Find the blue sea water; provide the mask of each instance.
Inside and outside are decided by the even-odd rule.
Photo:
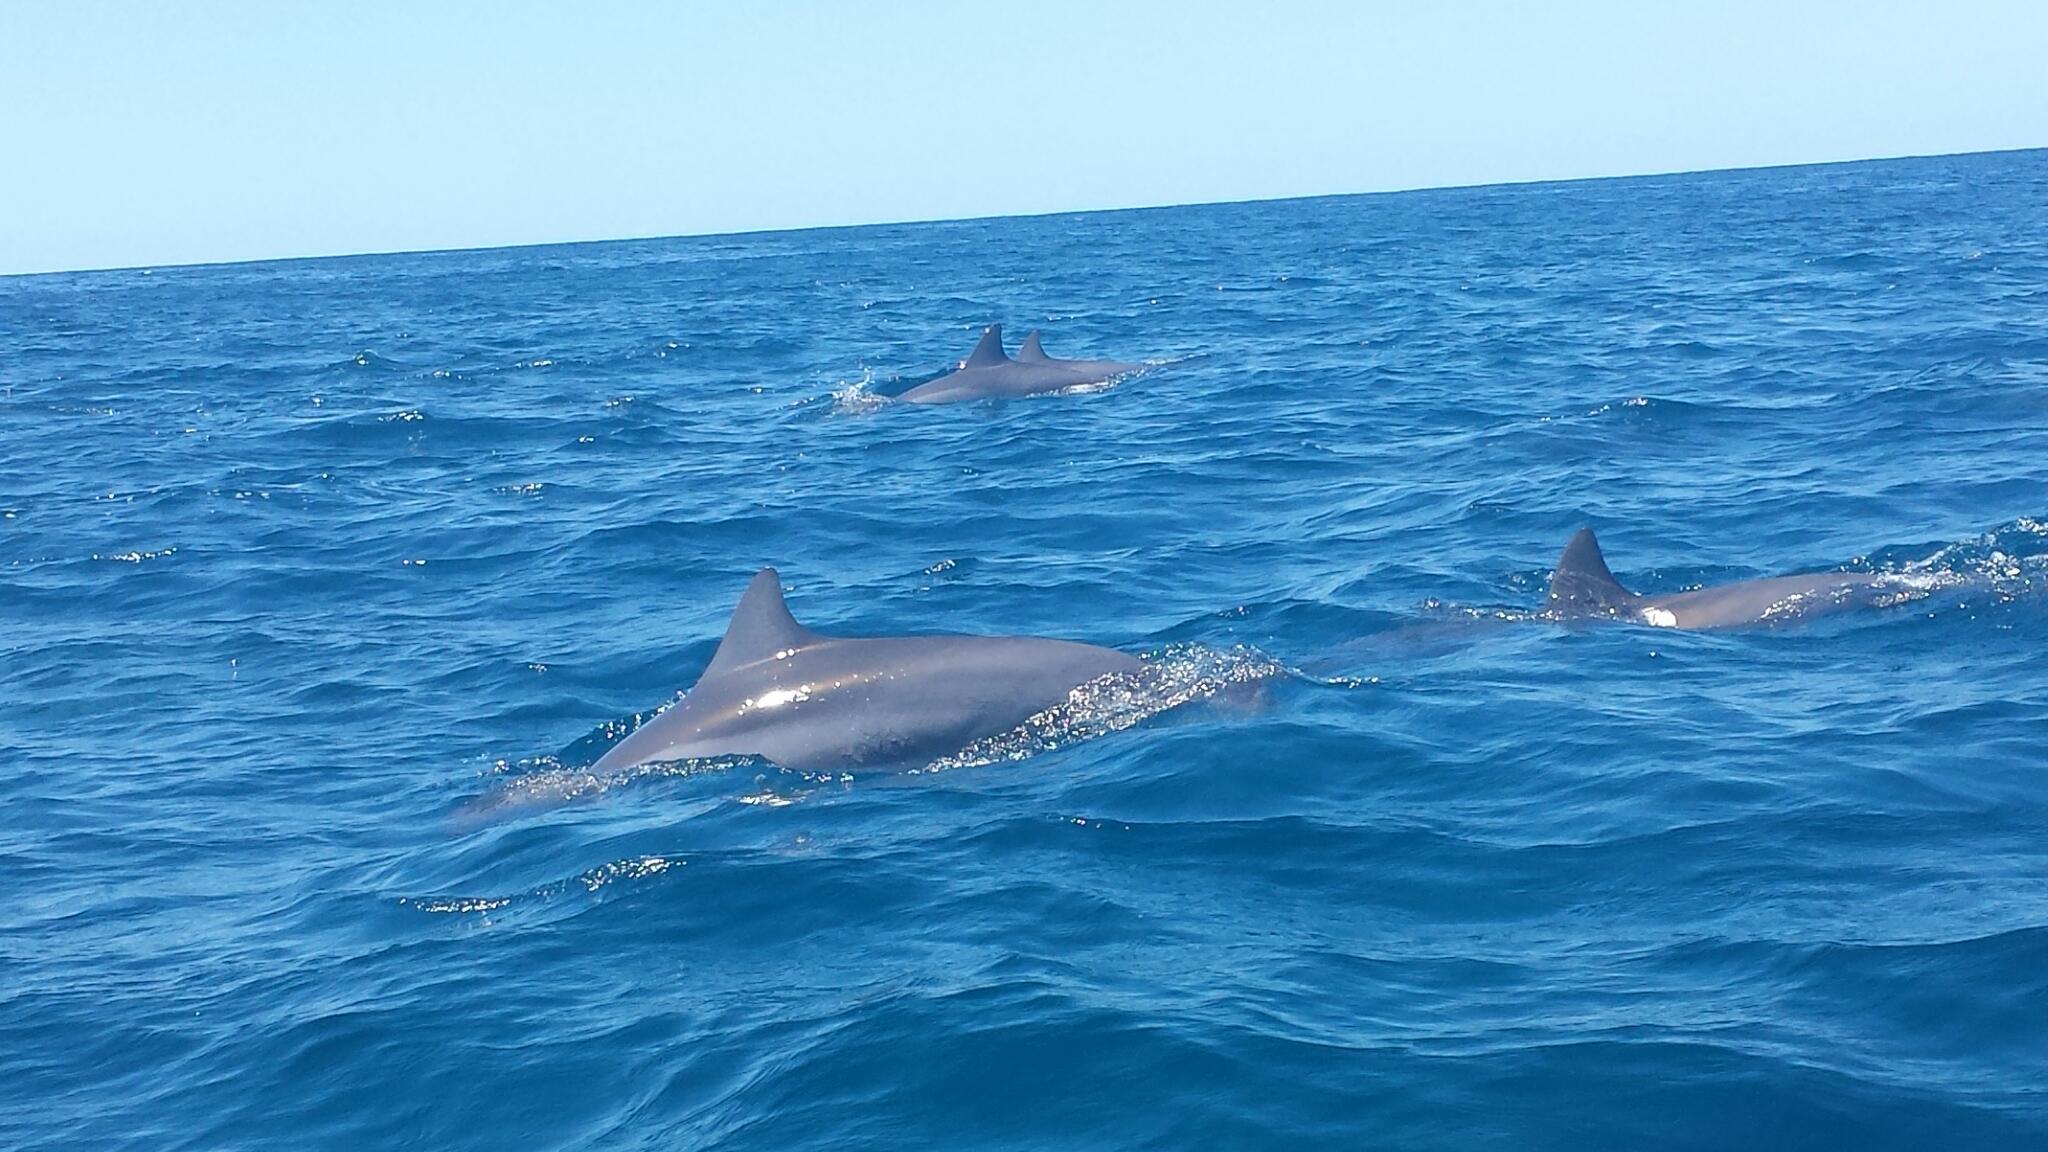
[[[2048,1144],[2048,151],[1786,169],[841,230],[0,279],[0,1147],[20,1148],[2021,1148]],[[831,633],[950,631],[1064,635],[1146,654],[1151,696],[1026,733],[954,771],[821,782],[742,762],[594,775],[603,747],[695,679],[751,573],[778,565],[798,618]],[[1593,524],[1623,581],[1646,590],[1841,566],[1925,581],[1924,601],[1802,628],[1704,635],[1539,619],[1545,576],[1569,533]],[[1051,352],[1159,362],[1099,393],[925,409],[883,399],[948,367],[988,321],[1045,329]]]

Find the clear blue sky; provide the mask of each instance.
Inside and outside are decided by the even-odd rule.
[[[1222,200],[2048,146],[2048,6],[2032,3],[1741,2],[1359,3],[678,3],[168,3],[0,0],[0,273],[712,232]]]

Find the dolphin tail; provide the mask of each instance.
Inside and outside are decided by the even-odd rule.
[[[1004,350],[1002,340],[1002,325],[993,323],[987,327],[982,336],[968,357],[960,363],[962,368],[982,367],[1010,362]]]
[[[1049,359],[1042,347],[1040,330],[1032,329],[1025,338],[1016,357],[1019,362],[1042,362]]]
[[[1573,615],[1608,615],[1631,608],[1638,597],[1620,584],[1609,569],[1593,531],[1582,527],[1571,539],[1563,551],[1551,578],[1546,606],[1550,611]]]

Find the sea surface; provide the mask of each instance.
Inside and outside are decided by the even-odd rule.
[[[0,1147],[183,1149],[2008,1149],[2048,1147],[2048,151],[858,229],[0,278]],[[604,748],[695,680],[749,577],[772,563],[799,620],[828,633],[972,632],[1066,636],[1144,654],[1149,687],[1109,708],[1072,710],[921,774],[807,778],[743,760],[594,774]],[[1542,618],[1546,573],[1579,526],[1595,526],[1622,581],[1649,592],[1786,572],[1870,569],[1925,582],[1924,599],[1802,627],[1706,634]],[[985,323],[1041,329],[1053,354],[1150,361],[1149,370],[1092,393],[925,409],[886,400],[961,358]]]

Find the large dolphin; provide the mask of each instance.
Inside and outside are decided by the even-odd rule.
[[[1546,610],[1559,618],[1611,617],[1666,628],[1701,630],[1780,625],[1854,608],[1887,606],[1926,595],[1929,589],[1883,574],[1833,572],[1765,578],[1665,595],[1639,595],[1624,588],[1609,570],[1592,529],[1581,528],[1565,547],[1550,581]]]
[[[930,404],[1012,397],[1056,391],[1095,382],[1100,379],[1049,361],[1029,363],[1012,360],[1003,349],[1001,324],[990,325],[968,357],[951,373],[914,387],[896,398],[913,403]]]
[[[1017,727],[1034,715],[1067,700],[1074,689],[1106,675],[1134,673],[1142,665],[1128,654],[1095,646],[1053,639],[945,635],[866,638],[827,637],[802,627],[787,610],[776,571],[768,567],[755,576],[740,600],[711,663],[681,701],[638,728],[599,759],[593,770],[601,773],[645,763],[750,754],[797,771],[831,771],[865,767],[916,767]]]
[[[1040,330],[1034,329],[1028,333],[1016,357],[1018,363],[1047,365],[1084,375],[1091,382],[1099,382],[1142,370],[1147,365],[1109,360],[1063,359],[1048,356],[1042,347]]]

